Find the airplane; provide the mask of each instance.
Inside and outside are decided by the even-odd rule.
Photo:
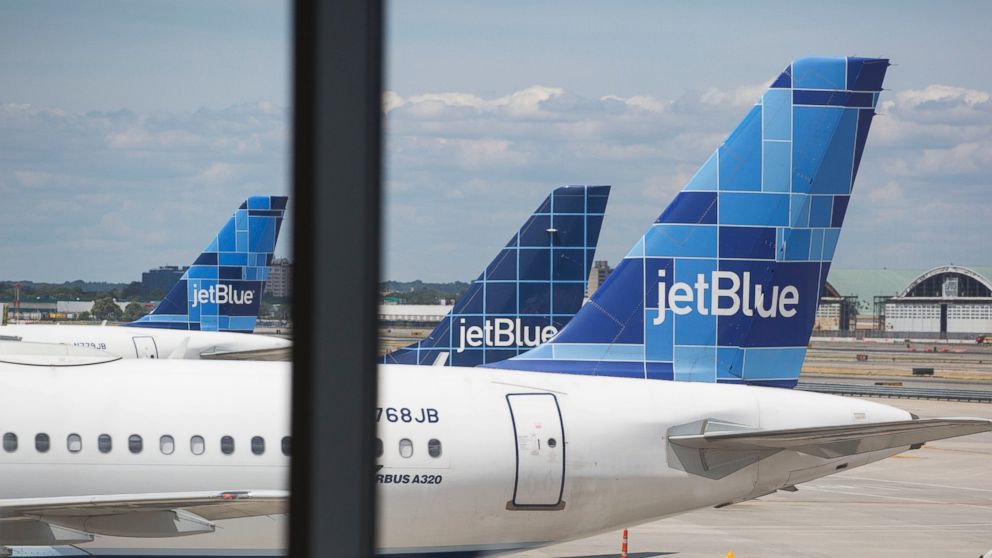
[[[684,382],[646,382],[637,379],[474,368],[380,365],[376,480],[379,500],[379,554],[466,556],[540,546],[707,507],[735,504],[894,455],[933,440],[992,430],[990,419],[918,419],[903,410],[866,400],[766,387]],[[75,546],[91,555],[222,556],[275,556],[284,551],[284,523],[269,518],[288,510],[290,364],[286,362],[120,361],[73,367],[0,365],[0,387],[9,402],[0,408],[0,544],[17,556],[36,547]]]
[[[887,61],[854,58],[830,64],[804,58],[789,67],[771,85],[723,144],[716,149],[565,328],[547,343],[504,361],[486,364],[495,368],[545,371],[653,379],[795,387],[799,375],[878,100]]]
[[[992,430],[992,420],[975,418],[920,418],[894,407],[865,400],[761,386],[692,382],[643,382],[642,378],[505,369],[380,364],[377,409],[378,554],[473,556],[541,546],[708,507],[739,503],[920,447],[925,442]],[[289,363],[139,360],[94,362],[84,365],[38,365],[0,364],[0,391],[6,395],[0,415],[0,546],[24,555],[46,546],[63,553],[65,544],[92,555],[165,556],[212,555],[280,556],[285,544],[283,525],[269,517],[286,511],[288,499],[290,367]],[[853,66],[856,79],[832,85],[861,92],[861,75],[885,70],[887,59],[807,58],[794,61],[785,72],[793,91],[803,91],[805,75],[844,76]],[[775,368],[768,359],[754,368]],[[880,91],[881,77],[868,83]]]
[[[383,356],[383,363],[461,366],[475,366],[499,361],[545,342],[566,324],[582,304],[610,191],[610,186],[566,186],[557,188],[544,200],[455,304],[449,313],[426,338]]]
[[[252,196],[245,200],[161,302],[147,315],[120,327],[101,325],[71,325],[19,324],[0,326],[0,339],[63,344],[107,351],[125,359],[146,358],[190,359],[284,349],[292,346],[289,340],[273,336],[253,335],[261,299],[288,198],[284,196]]]

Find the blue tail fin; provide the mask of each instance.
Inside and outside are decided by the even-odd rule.
[[[253,332],[256,322],[260,303],[274,250],[282,223],[288,197],[282,196],[252,196],[244,202],[166,296],[149,314],[126,326],[210,331]]]
[[[451,311],[426,339],[382,357],[384,363],[472,366],[504,360],[543,342],[559,331],[573,316],[581,306],[610,190],[610,186],[567,186],[555,189],[543,202],[456,303]]]
[[[495,366],[502,368],[674,380],[793,386],[798,379],[822,289],[826,279],[888,62],[884,59],[846,58],[806,58],[795,61],[779,76],[723,144],[715,151],[570,323],[551,342]]]

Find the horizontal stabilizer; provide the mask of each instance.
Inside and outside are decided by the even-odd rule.
[[[669,437],[670,443],[693,449],[747,452],[760,452],[789,450],[825,458],[832,458],[882,450],[913,446],[927,442],[983,432],[992,431],[992,419],[976,418],[936,418],[904,421],[779,430],[726,431],[706,432],[701,434],[675,435]]]

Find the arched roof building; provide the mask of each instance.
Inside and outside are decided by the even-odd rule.
[[[920,275],[896,296],[886,301],[884,310],[885,330],[899,332],[921,332],[938,333],[944,336],[948,334],[981,334],[992,333],[992,281],[987,277],[969,268],[951,265],[934,268]]]

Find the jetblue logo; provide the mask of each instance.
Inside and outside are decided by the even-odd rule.
[[[696,282],[692,285],[682,282],[674,282],[669,289],[665,283],[666,270],[658,270],[657,301],[659,313],[652,323],[657,326],[665,322],[667,308],[677,315],[686,315],[694,310],[701,315],[730,316],[742,313],[746,316],[756,315],[762,318],[774,318],[778,316],[790,318],[796,315],[799,302],[799,292],[795,286],[789,285],[780,290],[778,286],[773,286],[770,293],[766,293],[760,284],[752,286],[750,272],[744,272],[742,276],[730,271],[712,271],[708,282],[705,274],[697,274]]]
[[[251,290],[240,290],[229,285],[221,284],[215,286],[212,285],[205,289],[199,288],[199,284],[193,283],[192,309],[205,303],[225,304],[250,305],[253,301],[255,292]]]
[[[551,325],[545,326],[526,326],[521,323],[521,319],[499,318],[485,321],[483,326],[465,326],[466,319],[461,317],[459,331],[459,345],[456,352],[461,354],[468,347],[481,347],[481,346],[502,348],[511,347],[535,347],[547,341],[557,334],[557,328]]]

